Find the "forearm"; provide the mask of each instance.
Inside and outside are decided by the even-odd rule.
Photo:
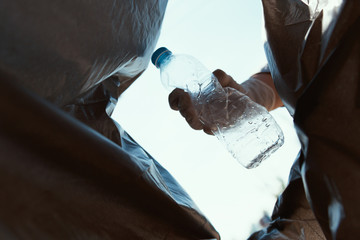
[[[241,84],[240,83],[241,91],[248,96],[254,101],[263,106],[269,111],[273,110],[279,107],[284,106],[276,90],[270,73],[263,72],[265,73],[257,73],[252,76],[246,81]]]

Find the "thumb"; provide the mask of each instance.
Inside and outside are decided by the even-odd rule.
[[[226,74],[223,70],[219,69],[218,69],[213,72],[214,75],[218,80],[222,87],[227,87],[233,85],[234,80],[230,75]]]
[[[218,69],[213,72],[213,73],[215,77],[216,77],[223,88],[228,87],[234,88],[235,89],[241,92],[244,92],[244,90],[241,86],[241,85],[236,82],[233,78],[222,70],[220,69]]]

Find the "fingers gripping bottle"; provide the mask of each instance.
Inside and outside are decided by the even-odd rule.
[[[235,159],[248,169],[256,167],[265,159],[278,149],[284,142],[284,137],[281,129],[272,117],[264,107],[254,102],[248,97],[242,93],[232,88],[227,87],[223,88],[218,81],[216,77],[197,60],[193,57],[188,55],[175,55],[167,49],[163,47],[155,51],[152,56],[152,61],[155,66],[160,69],[161,80],[164,86],[168,89],[180,88],[187,92],[190,96],[193,104],[200,120],[203,124],[211,128],[213,133],[225,146]]]

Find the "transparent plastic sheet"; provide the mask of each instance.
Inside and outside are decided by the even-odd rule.
[[[337,1],[305,1],[263,0],[267,42],[265,46],[270,70],[278,91],[285,105],[294,118],[296,129],[302,145],[298,160],[294,164],[290,173],[289,184],[276,203],[272,217],[273,221],[268,228],[253,234],[249,239],[360,239],[360,225],[358,220],[360,216],[360,196],[359,192],[360,186],[360,161],[359,139],[360,129],[358,124],[360,120],[360,77],[359,73],[360,59],[360,38],[359,30],[360,2],[351,0]]]
[[[17,182],[18,191],[28,192],[28,198],[17,199],[17,195],[8,186],[3,188],[7,210],[1,214],[0,235],[12,238],[21,237],[37,239],[45,238],[62,239],[80,238],[127,239],[220,239],[217,232],[174,178],[130,137],[110,116],[120,95],[147,67],[158,37],[167,2],[163,0],[123,1],[110,0],[98,2],[80,1],[53,1],[49,2],[38,0],[30,2],[15,0],[0,3],[0,29],[1,33],[0,64],[2,99],[0,106],[5,117],[0,119],[0,133],[2,158],[1,163],[5,172],[15,172],[19,175],[2,174],[3,182]],[[15,222],[11,214],[11,209],[22,221]],[[44,193],[57,197],[48,199]],[[29,224],[33,215],[38,219]],[[23,212],[18,211],[21,207],[29,209]],[[32,207],[34,202],[45,203]],[[22,165],[27,166],[29,171],[24,171]],[[74,117],[82,122],[75,121],[68,116]],[[42,194],[36,194],[35,187]],[[27,179],[26,185],[21,179]]]

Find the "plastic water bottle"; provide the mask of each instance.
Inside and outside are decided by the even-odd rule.
[[[284,141],[284,137],[281,129],[266,109],[253,101],[248,97],[242,93],[232,88],[227,87],[223,88],[220,84],[215,76],[201,64],[198,60],[191,56],[187,55],[174,54],[166,48],[162,47],[155,51],[152,56],[152,61],[155,66],[160,69],[161,80],[164,86],[169,90],[176,88],[184,89],[190,96],[193,104],[200,120],[203,124],[211,128],[213,133],[225,146],[235,159],[248,169],[256,167],[265,159],[283,145]]]

